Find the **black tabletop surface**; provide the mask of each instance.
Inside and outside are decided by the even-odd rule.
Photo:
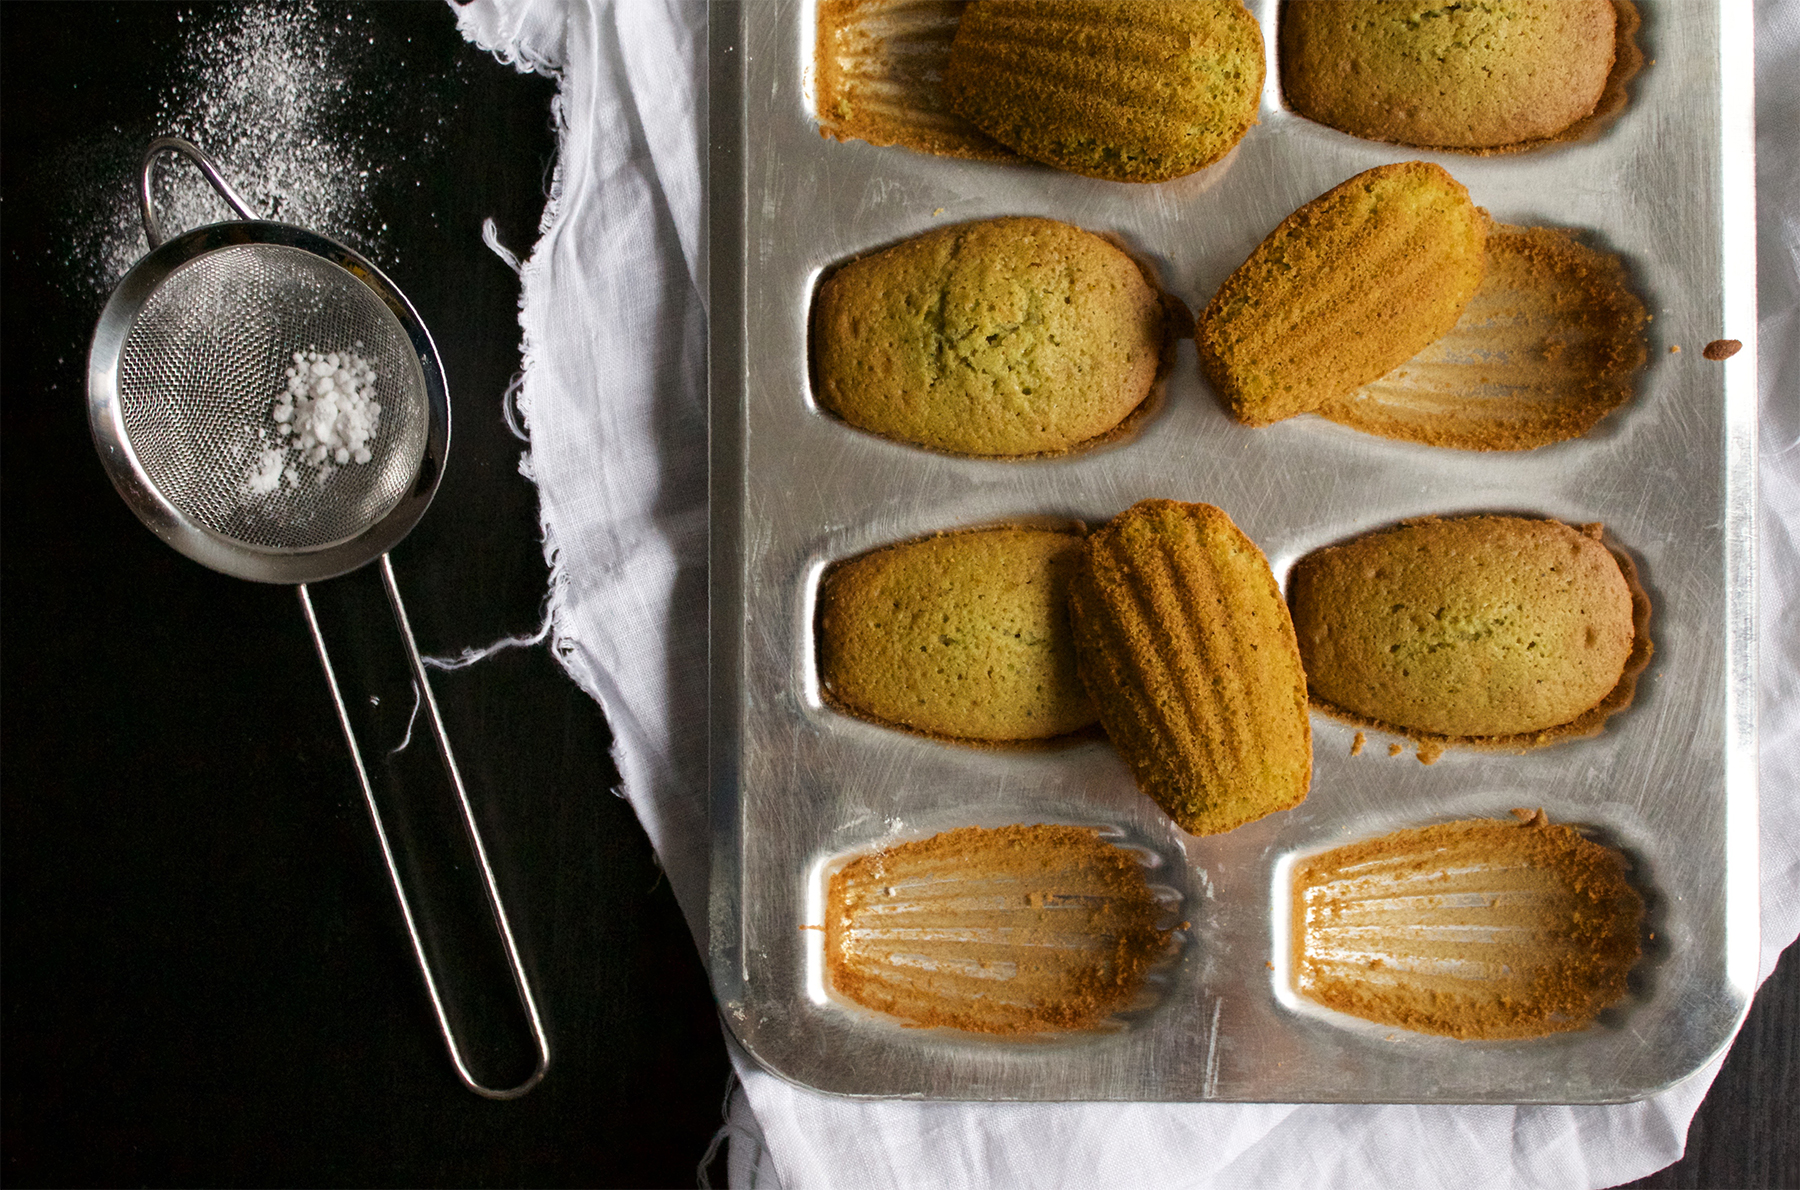
[[[630,807],[617,796],[604,717],[540,642],[432,678],[555,1051],[549,1077],[516,1102],[484,1101],[458,1084],[444,1051],[294,589],[225,579],[156,541],[109,485],[86,428],[86,344],[117,266],[121,205],[152,135],[232,126],[194,81],[242,12],[200,5],[0,4],[0,230],[4,279],[0,457],[0,790],[3,819],[3,1175],[8,1185],[359,1184],[693,1186],[730,1078],[716,1015],[692,940]],[[503,67],[464,43],[443,4],[283,7],[345,80],[322,124],[352,149],[322,161],[370,171],[363,205],[345,233],[405,290],[437,340],[452,396],[454,443],[434,506],[392,557],[422,650],[441,657],[540,629],[547,578],[535,502],[502,401],[518,366],[517,277],[479,238],[486,217],[514,250],[533,244],[554,157],[552,81]],[[311,587],[372,764],[416,878],[433,887],[470,887],[425,737],[394,756],[413,704],[378,586],[369,571]],[[1688,1157],[1640,1186],[1800,1186],[1793,1104],[1800,1100],[1800,965],[1790,955],[1763,993],[1691,1132]],[[505,984],[496,958],[443,944],[453,1009],[474,1038],[477,1072],[503,1083],[528,1065],[504,1003],[466,990]],[[428,936],[449,939],[483,911],[469,893],[427,905]],[[241,176],[277,165],[249,137],[214,149]]]

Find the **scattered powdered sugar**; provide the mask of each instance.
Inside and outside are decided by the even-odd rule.
[[[241,490],[247,498],[267,495],[277,490],[284,481],[291,489],[299,486],[304,475],[322,488],[340,466],[366,464],[373,458],[368,444],[377,432],[382,406],[373,398],[377,375],[368,361],[354,350],[324,352],[311,348],[292,354],[292,363],[284,371],[285,386],[271,404],[272,430],[267,426],[256,429],[258,448]]]
[[[191,30],[182,47],[179,70],[157,105],[157,128],[189,138],[214,159],[257,217],[287,222],[376,252],[388,228],[376,215],[370,192],[379,175],[364,139],[366,97],[352,82],[356,46],[368,44],[353,10],[326,18],[311,1],[292,5],[231,5],[185,13],[180,18]],[[94,288],[106,292],[148,251],[135,185],[121,185],[107,194],[108,218],[85,231]],[[158,222],[166,238],[208,223],[238,218],[186,160],[166,154],[152,179]]]

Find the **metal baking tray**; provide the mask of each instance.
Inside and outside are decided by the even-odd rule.
[[[1639,41],[1647,60],[1623,116],[1586,141],[1514,156],[1434,154],[1355,139],[1299,118],[1284,107],[1274,60],[1275,0],[1252,4],[1271,52],[1259,123],[1224,163],[1156,187],[1114,184],[1027,166],[954,160],[821,138],[809,104],[814,31],[812,0],[762,0],[712,10],[710,232],[712,977],[729,1027],[763,1066],[796,1083],[848,1095],[990,1100],[1168,1100],[1574,1103],[1640,1099],[1696,1070],[1729,1041],[1753,993],[1758,957],[1752,486],[1756,409],[1751,14],[1745,4],[1643,3]],[[838,715],[819,698],[812,638],[816,579],[830,561],[939,530],[1050,515],[1099,524],[1143,497],[1216,503],[1265,550],[1279,580],[1310,549],[1415,515],[1503,509],[1598,523],[1635,558],[1653,602],[1655,655],[1633,705],[1598,737],[1518,755],[1451,750],[1432,766],[1388,754],[1381,734],[1352,759],[1351,729],[1315,714],[1313,790],[1303,806],[1214,838],[1185,836],[1134,785],[1124,764],[1103,741],[1044,751],[983,751],[947,745]],[[1500,223],[1573,226],[1624,258],[1650,311],[1650,359],[1635,400],[1582,439],[1520,453],[1475,454],[1387,441],[1306,416],[1254,431],[1227,421],[1184,342],[1164,403],[1124,440],[1082,455],[1017,463],[946,457],[858,433],[820,411],[808,390],[807,313],[817,278],[834,263],[948,223],[1012,214],[1042,215],[1121,237],[1196,309],[1283,216],[1369,166],[1422,157],[1442,163]],[[1623,847],[1648,893],[1647,947],[1626,999],[1585,1030],[1530,1041],[1464,1042],[1370,1026],[1298,1005],[1278,981],[1286,943],[1279,875],[1296,854],[1425,822],[1505,813],[1538,805]],[[1154,878],[1181,893],[1190,926],[1159,1005],[1112,1032],[1005,1040],[905,1027],[831,998],[821,971],[822,873],[845,856],[957,826],[1038,821],[1095,823],[1164,859]],[[1749,346],[1723,365],[1702,360],[1699,347],[1727,335]]]

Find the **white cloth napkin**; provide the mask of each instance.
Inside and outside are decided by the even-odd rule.
[[[464,36],[508,63],[560,79],[554,110],[561,150],[540,239],[522,269],[523,384],[518,402],[531,442],[520,469],[539,485],[556,653],[573,678],[602,705],[615,736],[622,790],[643,823],[704,952],[709,840],[706,801],[705,155],[706,7],[677,0],[476,0],[456,12]],[[732,1109],[731,1149],[731,1184],[790,1187],[1355,1187],[1612,1186],[1674,1162],[1717,1064],[1648,1102],[1612,1107],[1479,1107],[1183,1104],[973,1104],[851,1100],[810,1092],[765,1073],[733,1049],[744,1090]],[[1800,253],[1800,5],[1760,0],[1758,17],[1761,430],[1762,808],[1762,975],[1800,928],[1800,602]]]

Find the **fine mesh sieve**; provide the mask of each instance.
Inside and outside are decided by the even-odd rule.
[[[305,583],[337,576],[381,556],[407,533],[430,504],[448,448],[450,423],[447,393],[434,345],[407,299],[372,264],[342,245],[291,225],[256,220],[202,152],[178,138],[162,138],[146,156],[142,192],[146,232],[154,250],[124,277],[104,308],[89,356],[89,407],[95,442],[116,488],[146,524],[173,547],[216,570],[255,581]],[[260,492],[250,481],[264,453],[283,446],[272,412],[295,354],[352,351],[374,370],[373,397],[381,406],[365,463],[297,468],[273,490]],[[163,244],[151,206],[150,180],[153,161],[169,150],[189,156],[245,221],[199,227]]]
[[[215,534],[260,551],[307,551],[352,540],[392,510],[412,485],[425,449],[430,416],[424,372],[399,321],[362,281],[342,267],[305,250],[273,243],[222,247],[187,261],[170,273],[143,304],[123,345],[119,363],[118,397],[125,438],[148,480],[185,519]],[[368,464],[338,466],[320,479],[309,473],[266,494],[246,490],[260,454],[280,441],[269,413],[296,354],[329,347],[349,348],[374,367],[376,397],[382,406]]]
[[[296,584],[423,978],[457,1074],[470,1089],[490,1098],[515,1098],[538,1084],[549,1065],[548,1041],[387,555],[425,512],[442,474],[451,429],[447,391],[434,344],[409,302],[373,265],[343,245],[291,225],[258,220],[205,154],[184,139],[163,136],[145,154],[140,193],[150,253],[125,276],[105,306],[89,353],[89,424],[112,483],[141,520],[174,548],[209,567],[243,579]],[[495,1089],[474,1078],[451,1026],[305,583],[331,578],[378,560],[385,591],[442,761],[537,1055],[534,1072],[516,1087]],[[274,411],[292,368],[298,369],[311,353],[355,357],[373,371],[372,400],[381,407],[363,444],[366,461],[346,454],[310,461],[291,446]],[[169,151],[188,157],[243,220],[202,227],[163,243],[152,205],[151,173],[158,158]],[[281,465],[271,485],[265,464],[272,458]]]

